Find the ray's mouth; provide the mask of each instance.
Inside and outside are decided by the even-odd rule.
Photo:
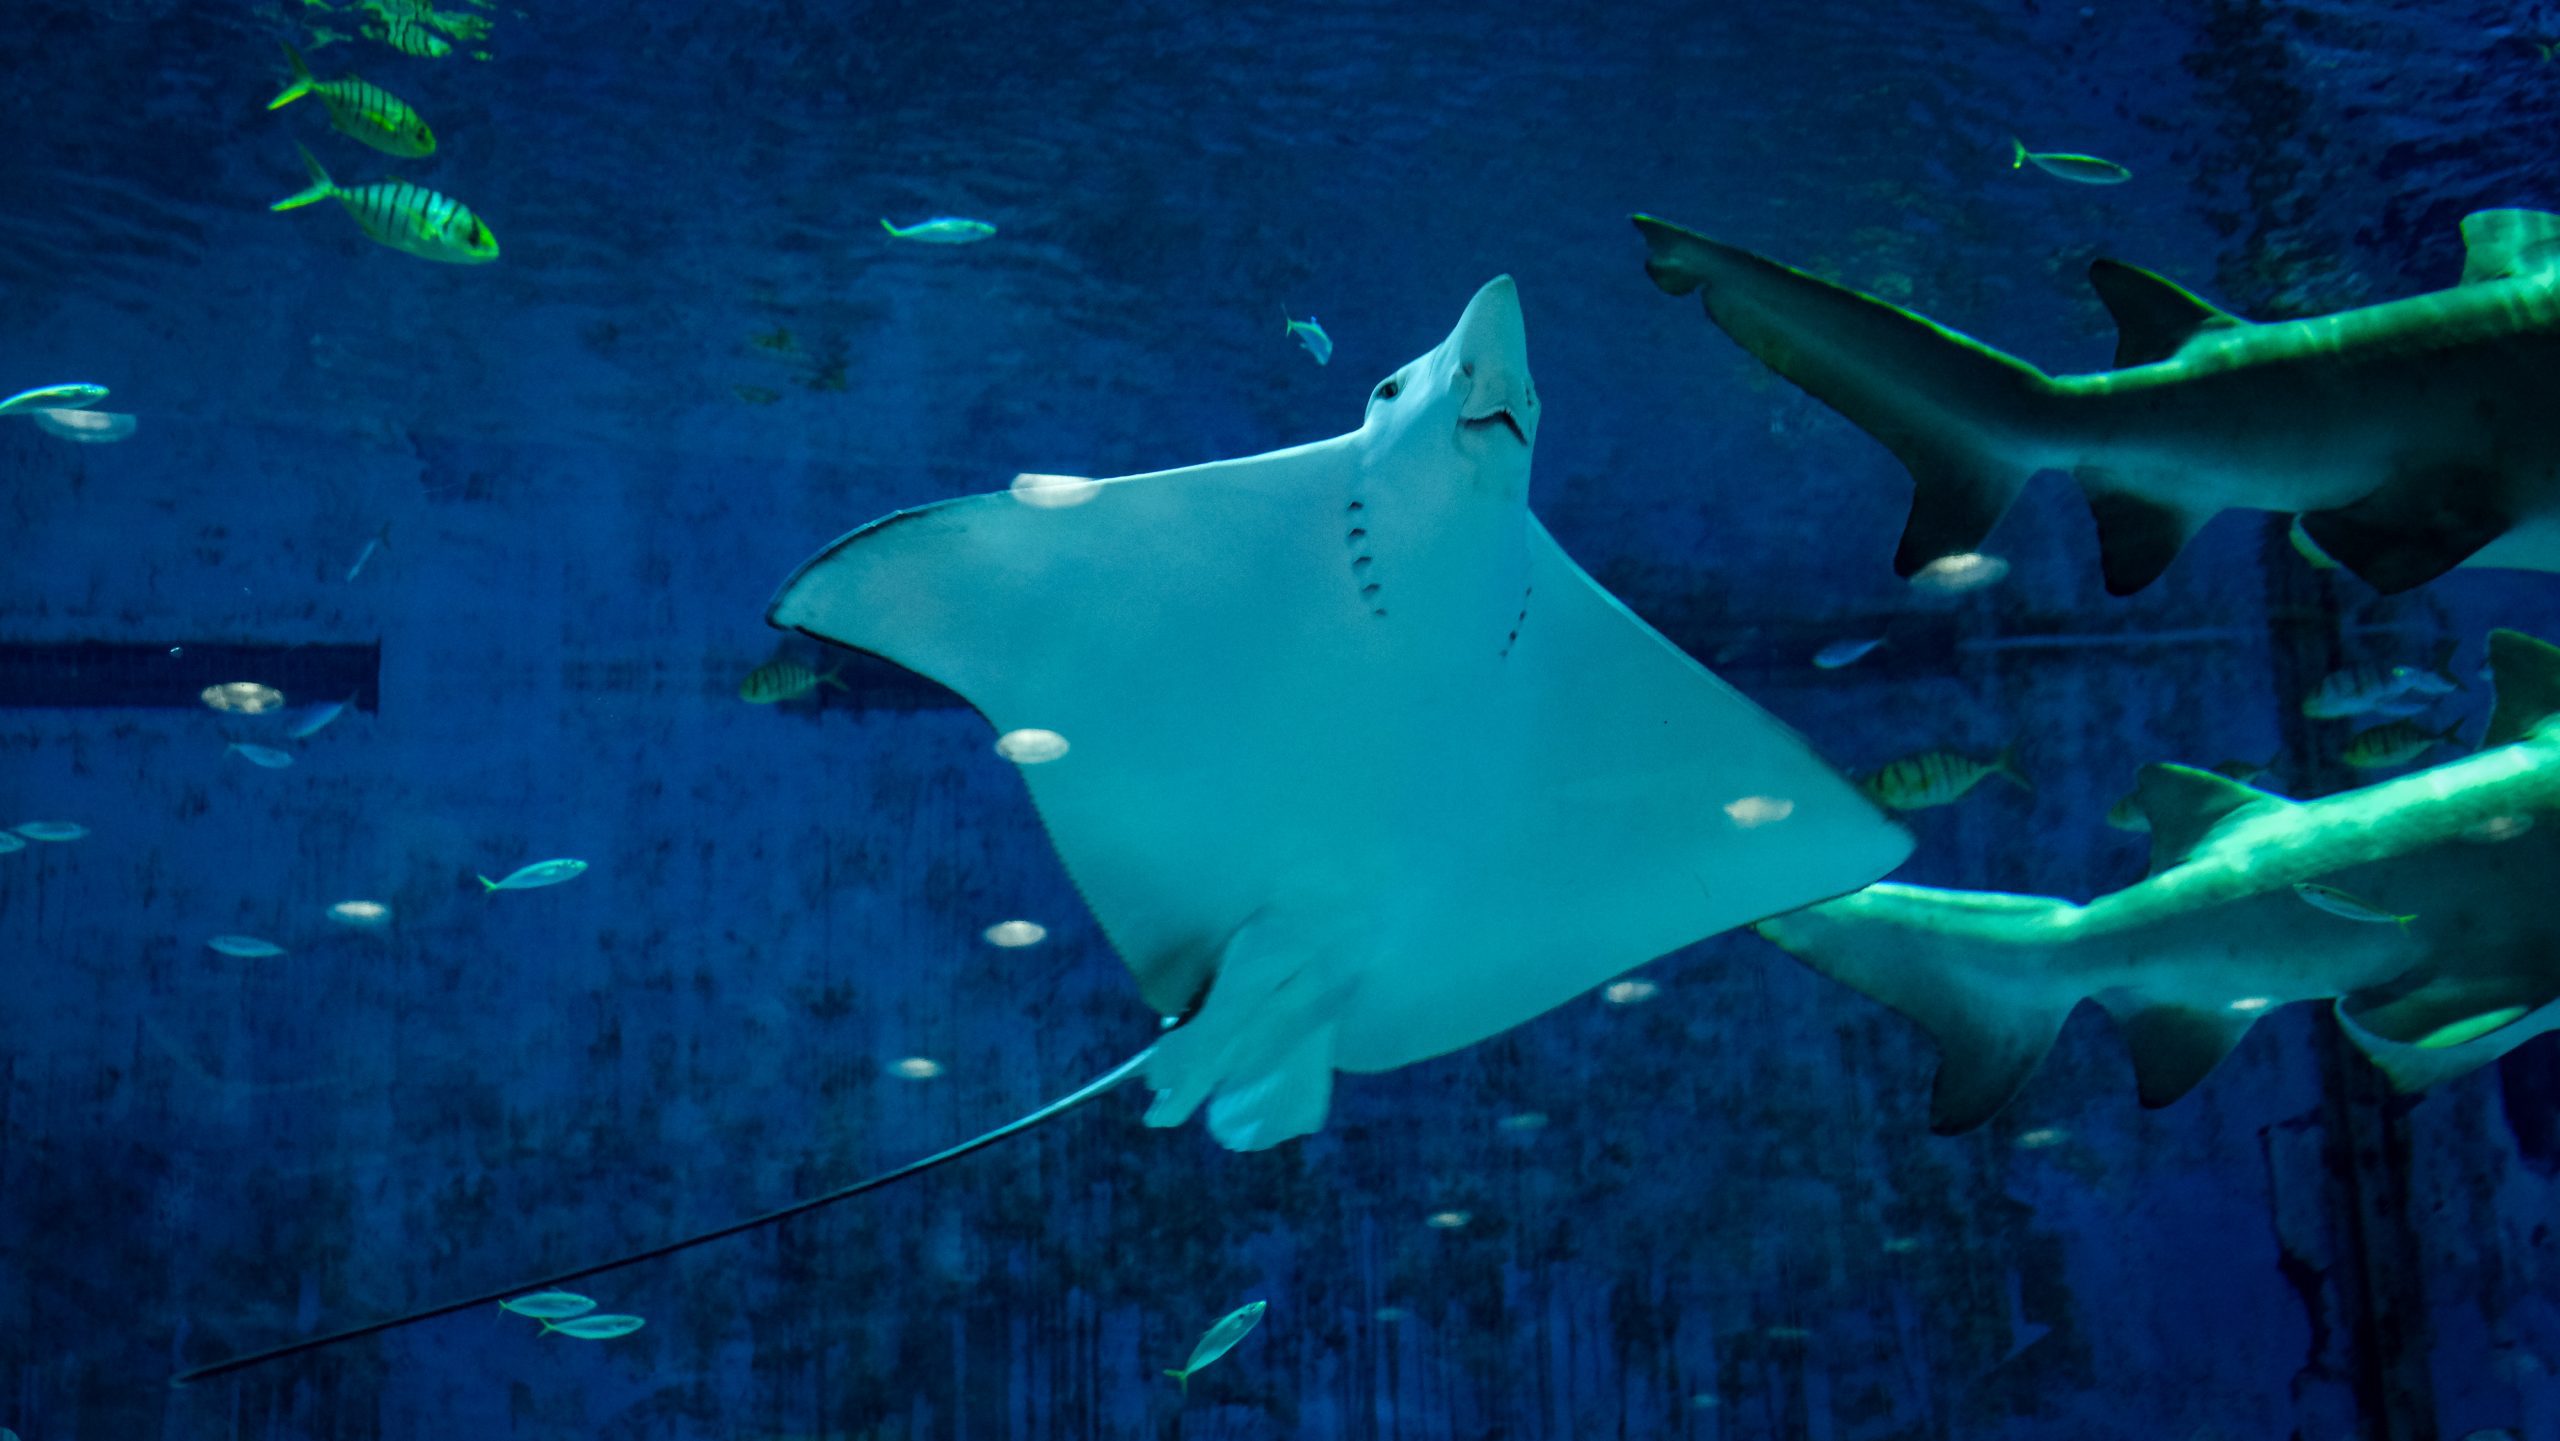
[[[1462,426],[1471,430],[1487,428],[1498,423],[1508,427],[1515,439],[1524,446],[1530,444],[1525,429],[1511,411],[1507,408],[1498,408],[1486,415],[1462,417]]]

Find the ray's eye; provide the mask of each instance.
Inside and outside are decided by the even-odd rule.
[[[1374,393],[1373,399],[1382,400],[1393,400],[1400,392],[1401,386],[1398,378],[1390,377],[1379,385]]]

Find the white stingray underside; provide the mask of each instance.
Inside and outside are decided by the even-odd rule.
[[[773,623],[887,658],[958,690],[1000,730],[1045,727],[1069,739],[1065,757],[1022,772],[1066,866],[1154,1008],[1169,1015],[1190,1006],[1227,954],[1282,955],[1297,999],[1323,992],[1339,1068],[1375,1072],[1448,1051],[1502,1031],[1646,960],[1743,923],[1857,888],[1899,863],[1910,843],[1783,726],[1724,685],[1597,588],[1518,502],[1481,502],[1477,523],[1382,539],[1379,594],[1362,595],[1346,554],[1346,498],[1435,484],[1366,453],[1358,433],[1290,451],[1102,483],[1088,504],[1042,509],[997,493],[899,513],[846,537],[802,569],[775,599]],[[1269,1028],[1305,1029],[1302,1011],[1272,1005]],[[1525,589],[1528,617],[1503,655]],[[1260,1039],[1265,1054],[1295,1043],[1278,1033]]]

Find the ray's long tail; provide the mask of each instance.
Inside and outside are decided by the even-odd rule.
[[[929,1172],[1084,1106],[1140,1074],[1156,1048],[1153,1044],[1088,1084],[1013,1121],[934,1154],[814,1197],[803,1199],[753,1217],[631,1253],[420,1310],[189,1369],[173,1378],[172,1385],[182,1386],[539,1291],[557,1289],[575,1281],[657,1259],[774,1224]]]

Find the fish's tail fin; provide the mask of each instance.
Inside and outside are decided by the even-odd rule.
[[[1936,890],[1888,883],[1759,923],[1759,933],[1815,970],[1902,1014],[1931,1034],[1941,1055],[1931,1102],[1931,1129],[1950,1135],[1978,1128],[2006,1106],[2040,1065],[2082,994],[2077,986],[2053,977],[2059,952],[2069,941],[2058,934],[2058,923],[2075,908],[2047,897]]]
[[[334,196],[338,189],[325,169],[306,147],[299,147],[311,183],[302,191],[272,204],[271,211],[284,211],[299,208]]]
[[[1897,573],[1907,579],[1938,558],[1977,551],[2032,474],[2049,466],[2067,469],[2073,458],[2049,438],[2061,432],[2062,394],[2042,371],[1905,309],[1641,214],[1633,219],[1648,246],[1647,274],[1667,293],[1701,293],[1708,317],[1758,360],[1866,431],[1903,461],[1915,481],[1912,509],[1894,561]]]
[[[898,228],[887,217],[882,217],[880,222],[883,230],[894,236],[900,233]]]
[[[843,668],[843,663],[839,662],[817,678],[817,684],[831,687],[849,694],[850,688],[844,684],[840,678]]]
[[[484,886],[484,894],[489,894],[501,889],[501,884],[483,875],[475,874],[475,878]]]
[[[2022,169],[2027,161],[2029,152],[2022,139],[2012,135],[2013,156],[2012,169]]]
[[[1182,1395],[1187,1398],[1187,1382],[1190,1372],[1186,1370],[1166,1369],[1163,1374],[1177,1380]]]
[[[2024,773],[2018,762],[2018,742],[2010,741],[1992,761],[1991,773],[2008,781],[2030,795],[2034,794],[2036,788]]]
[[[313,91],[316,81],[300,53],[288,42],[281,46],[292,67],[293,81],[288,87],[269,102],[266,108],[272,112]]]

